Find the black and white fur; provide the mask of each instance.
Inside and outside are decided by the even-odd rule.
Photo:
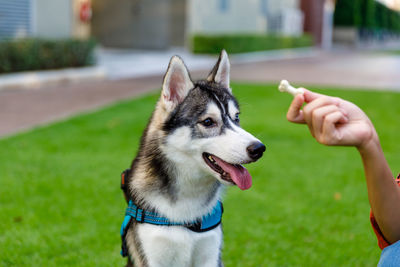
[[[204,155],[214,155],[231,164],[245,164],[257,160],[265,149],[259,140],[239,126],[239,108],[237,100],[233,96],[229,83],[230,65],[226,52],[222,51],[219,60],[206,80],[193,82],[186,67],[181,59],[176,56],[172,58],[164,78],[161,96],[141,140],[139,151],[131,166],[132,171],[129,183],[130,198],[141,208],[154,211],[175,222],[191,222],[211,212],[219,199],[225,185],[232,185],[232,182],[207,164]],[[128,266],[221,266],[222,226],[206,232],[198,233],[181,226],[160,226],[134,222],[130,224],[126,237],[129,254],[133,262],[128,261]],[[256,156],[249,147],[256,146],[264,148],[258,151]]]

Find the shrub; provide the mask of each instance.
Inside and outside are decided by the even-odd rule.
[[[376,24],[376,29],[387,30],[387,31],[400,33],[400,12],[387,8],[386,6],[381,3],[377,2],[375,2],[375,15],[374,13]]]
[[[337,0],[334,15],[334,24],[337,26],[351,26],[359,28],[357,29],[380,30],[384,30],[390,32],[400,32],[400,13],[387,7],[387,6],[374,0],[356,0],[352,1],[346,0]]]
[[[358,26],[365,29],[374,29],[375,27],[375,11],[376,13],[375,6],[376,8],[375,0],[359,0],[360,2],[360,11],[359,9],[360,15],[360,22]]]
[[[352,26],[359,25],[361,20],[360,15],[359,8],[360,0],[350,0],[352,1],[346,0],[337,0],[335,9],[334,18],[334,24],[338,26]]]
[[[94,63],[93,52],[96,44],[94,40],[79,40],[75,39],[57,40],[31,39],[20,39],[16,40],[4,41],[0,42],[0,73],[5,73],[34,70],[42,70],[57,69],[71,67],[79,67],[91,65]]]
[[[192,51],[195,53],[214,54],[218,54],[222,49],[226,49],[230,53],[241,53],[246,52],[279,49],[303,47],[312,46],[312,39],[309,35],[305,35],[298,37],[293,37],[274,35],[239,34],[241,35],[195,35],[192,39]]]

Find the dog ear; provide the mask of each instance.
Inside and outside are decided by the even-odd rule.
[[[162,88],[162,100],[167,110],[171,110],[175,108],[178,104],[182,102],[188,93],[194,86],[187,69],[184,63],[180,57],[174,55],[171,59],[166,73],[164,77]]]
[[[207,79],[207,81],[219,83],[224,87],[230,89],[230,64],[228,56],[225,50],[222,50],[220,54],[219,58],[216,64],[210,73]]]

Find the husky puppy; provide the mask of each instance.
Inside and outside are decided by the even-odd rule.
[[[239,122],[239,104],[232,94],[229,82],[230,64],[226,52],[222,51],[218,61],[206,80],[193,82],[183,61],[177,56],[172,57],[163,81],[161,96],[142,137],[138,153],[132,164],[128,179],[128,197],[137,207],[159,214],[173,223],[190,223],[210,214],[219,202],[224,187],[228,185],[236,185],[243,190],[250,188],[252,183],[250,173],[241,165],[259,160],[265,150],[265,146],[255,137],[241,128]],[[205,231],[194,231],[187,227],[179,225],[157,225],[131,220],[126,229],[125,239],[129,266],[221,266],[222,228],[220,224]]]

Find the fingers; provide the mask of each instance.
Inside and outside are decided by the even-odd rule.
[[[340,109],[335,105],[326,105],[328,106],[323,106],[314,110],[311,117],[311,121],[308,125],[313,136],[315,137],[319,136],[322,132],[322,127],[324,122],[327,115],[337,111]]]
[[[339,102],[337,98],[327,96],[309,91],[309,90],[302,88],[305,92],[304,95],[297,95],[293,100],[291,104],[287,113],[287,117],[288,121],[296,123],[306,123],[307,119],[305,116],[309,116],[304,114],[311,114],[312,110],[319,107],[324,105],[333,104],[338,105]],[[301,109],[304,102],[309,103],[305,106],[304,113]]]
[[[336,129],[339,122],[343,124],[348,122],[348,115],[346,111],[339,106],[343,102],[340,98],[328,96],[312,92],[306,89],[302,88],[304,91],[304,95],[297,95],[293,100],[287,112],[287,118],[289,122],[307,124],[311,134],[317,141],[323,144],[329,145],[337,143],[339,133]],[[302,110],[303,103],[308,103],[306,104]]]
[[[308,126],[311,134],[319,142],[327,145],[336,144],[337,140],[338,131],[336,129],[338,123],[346,123],[348,120],[348,115],[346,111],[339,107],[340,102],[338,98],[328,97],[324,96],[316,99],[308,104],[304,107],[303,112],[304,119]]]
[[[322,96],[307,104],[303,109],[303,114],[305,122],[307,123],[310,129],[315,128],[313,124],[319,121],[322,117],[320,116],[314,116],[314,111],[315,113],[318,109],[322,116],[326,115],[326,113],[322,112],[326,109],[319,110],[319,109],[324,107],[331,106],[333,106],[328,109],[331,113],[334,105],[335,106],[337,110],[339,103],[339,102],[337,98]]]
[[[287,120],[291,122],[298,123],[305,123],[303,115],[303,111],[301,109],[304,102],[304,98],[303,95],[297,95],[293,100],[288,110],[287,115]]]
[[[327,145],[343,145],[348,143],[349,136],[348,132],[352,125],[350,122],[354,120],[354,109],[349,108],[348,102],[336,97],[333,97],[315,93],[306,89],[302,88],[304,91],[304,95],[297,95],[293,100],[287,112],[287,118],[290,122],[307,124],[308,127],[312,135],[319,143]],[[304,107],[302,105],[306,103]]]
[[[322,95],[311,102],[310,102],[304,107],[304,111],[306,119],[307,120],[312,115],[313,111],[320,107],[330,105],[334,105],[339,106],[339,99],[334,97],[324,96]]]
[[[300,88],[304,90],[304,98],[306,103],[309,103],[318,98],[322,97],[326,97],[327,96],[317,93],[316,93],[304,88]]]
[[[334,105],[328,105],[330,106],[325,106],[318,109],[313,112],[312,120],[312,124],[308,123],[307,124],[309,127],[311,133],[316,139],[320,143],[327,145],[339,145],[341,140],[340,131],[338,131],[338,127],[347,123],[348,122],[348,118],[344,111],[338,107]]]
[[[341,123],[346,123],[348,120],[346,116],[340,111],[336,111],[329,114],[325,117],[321,131],[321,134],[319,142],[328,145],[342,145],[342,141],[341,143],[343,137],[341,131],[338,131],[338,124]]]

